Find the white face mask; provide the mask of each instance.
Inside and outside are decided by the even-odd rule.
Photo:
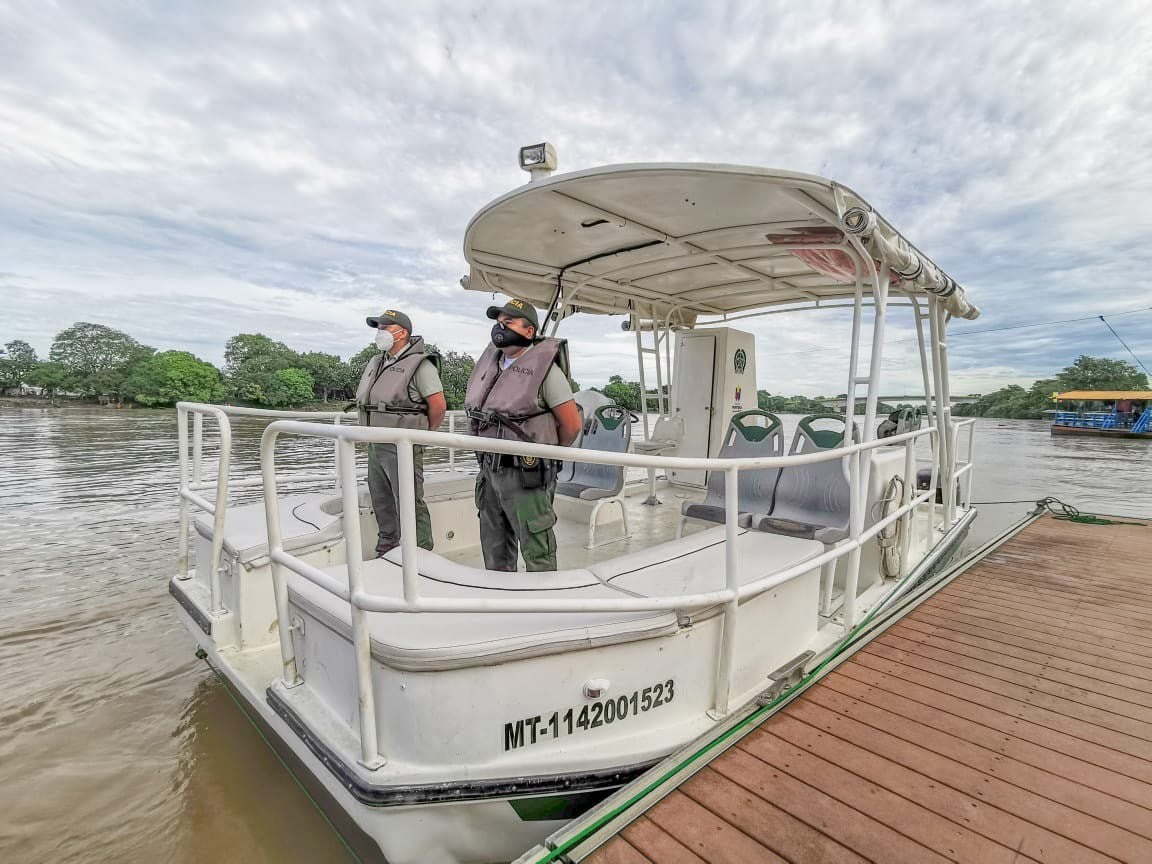
[[[375,340],[376,346],[383,351],[388,351],[393,347],[395,340],[393,334],[387,330],[379,328]]]

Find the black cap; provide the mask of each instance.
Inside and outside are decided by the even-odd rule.
[[[366,318],[368,326],[376,328],[393,324],[403,327],[410,335],[414,332],[410,318],[405,314],[396,310],[387,309],[378,316],[374,316]]]
[[[536,309],[530,302],[517,298],[511,298],[502,306],[490,306],[487,310],[487,317],[495,320],[502,313],[514,318],[521,318],[526,320],[539,331],[539,321]]]

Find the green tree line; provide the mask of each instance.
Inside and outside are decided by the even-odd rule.
[[[1014,384],[982,396],[974,403],[956,405],[953,409],[954,416],[1032,419],[1043,418],[1043,412],[1057,407],[1052,400],[1053,393],[1080,390],[1147,390],[1149,386],[1147,375],[1126,361],[1082,355],[1052,378],[1036,380],[1028,389]]]
[[[129,401],[146,406],[170,406],[179,401],[236,402],[270,408],[288,408],[316,402],[351,399],[364,368],[378,350],[372,343],[345,361],[339,355],[320,352],[299,352],[263,334],[238,334],[227,341],[223,369],[184,351],[156,351],[121,331],[103,325],[79,322],[57,333],[46,359],[41,360],[31,345],[21,339],[8,342],[0,356],[0,393],[30,385],[50,397],[65,394],[91,399],[104,398],[119,402]],[[449,351],[441,354],[442,376],[448,408],[462,407],[467,381],[475,362],[470,355]]]

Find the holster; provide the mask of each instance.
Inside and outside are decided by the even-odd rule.
[[[514,456],[514,465],[519,469],[521,486],[525,489],[537,489],[547,487],[555,477],[557,470],[557,463],[553,460],[536,457],[520,456]]]

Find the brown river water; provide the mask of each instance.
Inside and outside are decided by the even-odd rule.
[[[356,860],[194,652],[194,643],[177,618],[165,586],[176,565],[176,458],[174,411],[79,409],[0,409],[0,862],[319,862]],[[973,500],[1030,499],[1053,494],[1087,511],[1152,518],[1152,442],[1050,437],[1042,421],[978,420]],[[1014,523],[1030,508],[1023,503],[983,506],[967,545],[974,546]],[[235,477],[257,472],[260,421],[236,423]],[[287,441],[282,448],[284,465],[330,467],[331,448],[319,442]]]

